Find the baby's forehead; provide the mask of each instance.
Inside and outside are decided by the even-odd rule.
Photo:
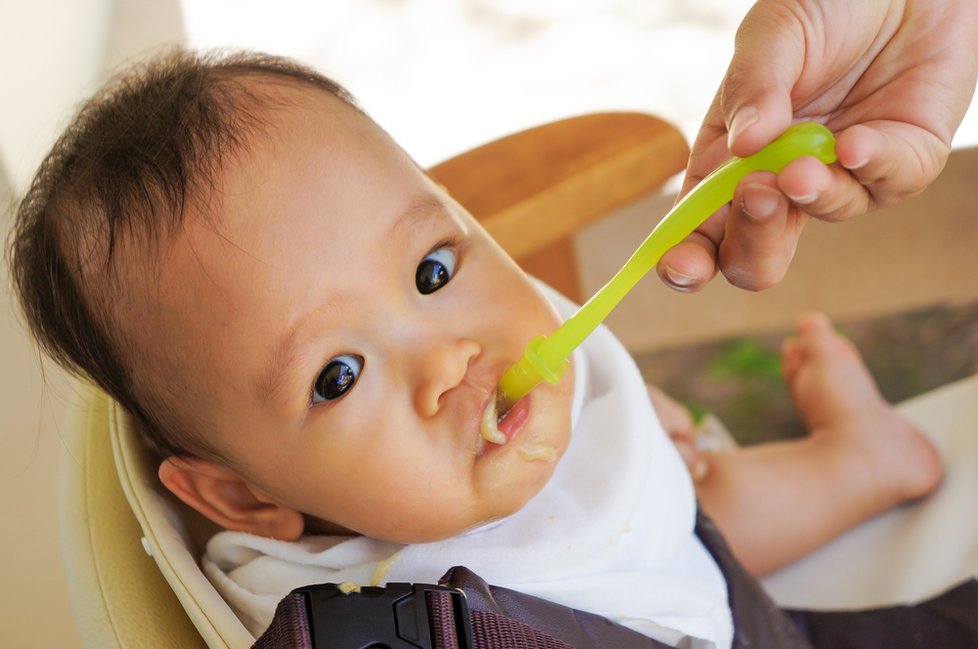
[[[205,306],[228,318],[240,312],[238,304],[257,293],[274,303],[277,293],[262,289],[261,283],[271,279],[289,282],[284,291],[301,293],[304,270],[318,262],[319,256],[337,253],[368,240],[378,243],[377,228],[389,228],[381,214],[430,213],[441,205],[430,198],[431,185],[406,154],[374,122],[345,101],[319,89],[291,82],[260,88],[266,107],[259,117],[260,128],[250,130],[235,151],[208,170],[214,175],[196,186],[178,226],[150,245],[131,245],[122,261],[123,273],[133,272],[132,295],[138,317],[157,327],[166,316]],[[306,245],[309,238],[317,238],[317,246]],[[429,196],[416,206],[417,195]]]
[[[264,131],[273,131],[280,127],[313,126],[317,128],[330,127],[337,129],[354,128],[386,135],[385,131],[351,101],[312,84],[301,83],[293,79],[274,79],[272,83],[262,78],[254,78],[249,80],[253,87],[250,91],[260,112],[260,121]]]

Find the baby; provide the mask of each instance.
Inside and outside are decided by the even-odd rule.
[[[333,82],[295,63],[261,55],[207,56],[176,53],[125,75],[87,105],[50,153],[18,211],[12,247],[13,274],[28,322],[44,349],[63,365],[94,380],[131,412],[160,458],[159,479],[174,495],[228,531],[213,540],[204,565],[223,593],[248,592],[232,604],[256,635],[289,585],[314,581],[435,580],[459,558],[489,580],[597,612],[673,644],[688,635],[729,647],[733,632],[723,574],[693,532],[697,500],[729,536],[734,551],[757,573],[782,565],[875,513],[934,490],[942,477],[934,448],[881,398],[855,351],[820,316],[806,316],[784,353],[787,382],[812,433],[807,439],[705,456],[709,469],[695,486],[654,413],[637,371],[611,333],[599,328],[559,384],[541,384],[486,436],[479,428],[503,372],[519,358],[529,338],[553,330],[574,307],[527,277],[474,220]],[[649,602],[609,595],[629,578],[644,585]],[[679,435],[687,422],[673,413],[666,425]]]

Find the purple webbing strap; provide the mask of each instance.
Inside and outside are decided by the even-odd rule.
[[[470,610],[470,616],[473,635],[474,649],[574,649],[571,645],[516,620],[493,612]],[[252,649],[313,649],[305,595],[293,592],[278,604],[272,623],[252,647]],[[449,592],[427,592],[429,619],[435,649],[460,649],[459,640],[456,635],[454,608]]]
[[[456,631],[455,616],[450,593],[437,591],[426,592],[427,605],[429,613],[429,620],[434,646],[439,649],[460,649]]]
[[[271,624],[251,648],[253,649],[313,649],[305,595],[298,593],[292,593],[279,602]]]
[[[574,649],[573,646],[537,629],[506,616],[489,611],[471,610],[469,612],[475,649]],[[427,593],[430,624],[437,649],[459,649],[458,640],[455,635],[454,610],[450,594],[443,591],[431,591]]]

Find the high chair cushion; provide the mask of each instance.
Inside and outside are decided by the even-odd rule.
[[[127,413],[100,390],[88,384],[80,384],[81,407],[72,410],[73,421],[67,428],[74,438],[67,441],[62,459],[61,534],[69,591],[82,638],[88,647],[130,649],[134,647],[164,648],[225,647],[250,647],[254,640],[202,574],[198,564],[202,543],[214,529],[163,490],[156,476],[156,464],[139,439]]]

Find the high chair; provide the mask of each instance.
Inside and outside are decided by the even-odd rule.
[[[140,443],[129,416],[99,389],[81,385],[82,404],[68,427],[61,476],[61,526],[65,568],[78,627],[86,646],[95,648],[250,647],[253,639],[199,570],[198,558],[214,527],[166,493],[156,479],[156,466]],[[434,167],[430,172],[530,272],[575,300],[581,299],[570,235],[591,221],[658,188],[685,166],[689,148],[673,126],[646,114],[616,113],[587,115],[559,121],[503,138]],[[976,572],[978,565],[978,525],[972,519],[972,494],[978,493],[978,375],[903,404],[903,412],[934,438],[947,464],[948,478],[939,493],[927,501],[895,510],[869,522],[807,558],[773,576],[764,582],[780,603],[812,607],[859,607],[927,596]]]

